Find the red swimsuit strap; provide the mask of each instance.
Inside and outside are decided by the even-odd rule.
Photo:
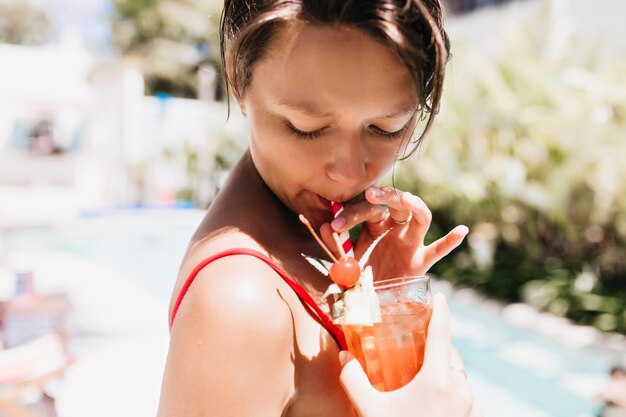
[[[267,256],[255,250],[244,248],[234,248],[220,252],[205,259],[196,266],[185,282],[177,298],[173,308],[170,324],[170,329],[172,328],[177,311],[186,293],[197,275],[205,266],[218,259],[229,256],[236,255],[247,255],[255,257],[261,260],[274,269],[293,290],[301,300],[313,309],[326,329],[332,335],[339,346],[343,350],[347,350],[347,346],[345,336],[342,330],[332,322],[329,316],[322,311],[305,289],[296,282],[289,274],[276,264]]]

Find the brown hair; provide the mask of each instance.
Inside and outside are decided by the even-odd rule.
[[[416,145],[404,157],[412,155],[431,126],[442,96],[445,67],[449,54],[449,40],[443,27],[444,11],[439,0],[225,0],[222,14],[220,39],[223,68],[226,68],[226,50],[230,48],[232,55],[231,66],[227,72],[226,92],[231,84],[239,98],[243,96],[252,79],[254,65],[265,53],[272,36],[285,23],[296,20],[318,25],[345,24],[359,29],[392,48],[409,69],[416,83],[419,102],[419,120],[425,120],[428,113],[426,125],[418,138],[411,142]]]

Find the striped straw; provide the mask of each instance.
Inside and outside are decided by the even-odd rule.
[[[348,257],[354,258],[354,253],[348,230],[340,234],[339,239],[345,252]],[[333,212],[335,219],[344,209],[342,203],[331,202]]]

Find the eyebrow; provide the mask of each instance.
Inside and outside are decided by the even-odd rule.
[[[410,106],[406,106],[399,110],[395,112],[379,117],[378,119],[383,119],[396,118],[410,114],[416,113],[417,109],[418,108],[414,105],[408,105]]]
[[[333,116],[332,112],[325,111],[314,103],[307,101],[301,101],[297,102],[285,100],[280,100],[276,103],[282,106],[287,107],[292,110],[300,111],[301,112],[308,116],[316,118],[324,118]],[[417,108],[415,105],[405,105],[405,106],[396,111],[376,118],[377,119],[386,119],[397,118],[408,114],[412,114],[416,112]]]
[[[308,116],[318,118],[322,118],[329,117],[333,115],[331,112],[326,112],[314,103],[306,101],[301,101],[297,102],[285,100],[279,100],[277,103],[282,106],[287,107],[292,110],[300,111]]]

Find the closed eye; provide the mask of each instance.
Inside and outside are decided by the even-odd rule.
[[[285,122],[285,126],[290,133],[297,137],[301,139],[314,139],[320,137],[325,128],[310,131],[304,131],[299,129],[294,126],[289,122]],[[370,130],[376,135],[382,138],[394,140],[402,139],[408,128],[408,124],[398,130],[393,132],[389,132],[382,129],[376,126],[370,126]]]
[[[408,124],[407,124],[399,130],[393,132],[389,132],[379,128],[380,127],[374,126],[370,126],[370,128],[373,132],[375,134],[378,136],[392,140],[395,140],[402,139],[404,135],[408,128]]]
[[[297,137],[301,139],[314,139],[319,137],[324,129],[319,129],[312,131],[303,131],[299,129],[294,126],[289,122],[285,122],[285,126],[290,133]]]

